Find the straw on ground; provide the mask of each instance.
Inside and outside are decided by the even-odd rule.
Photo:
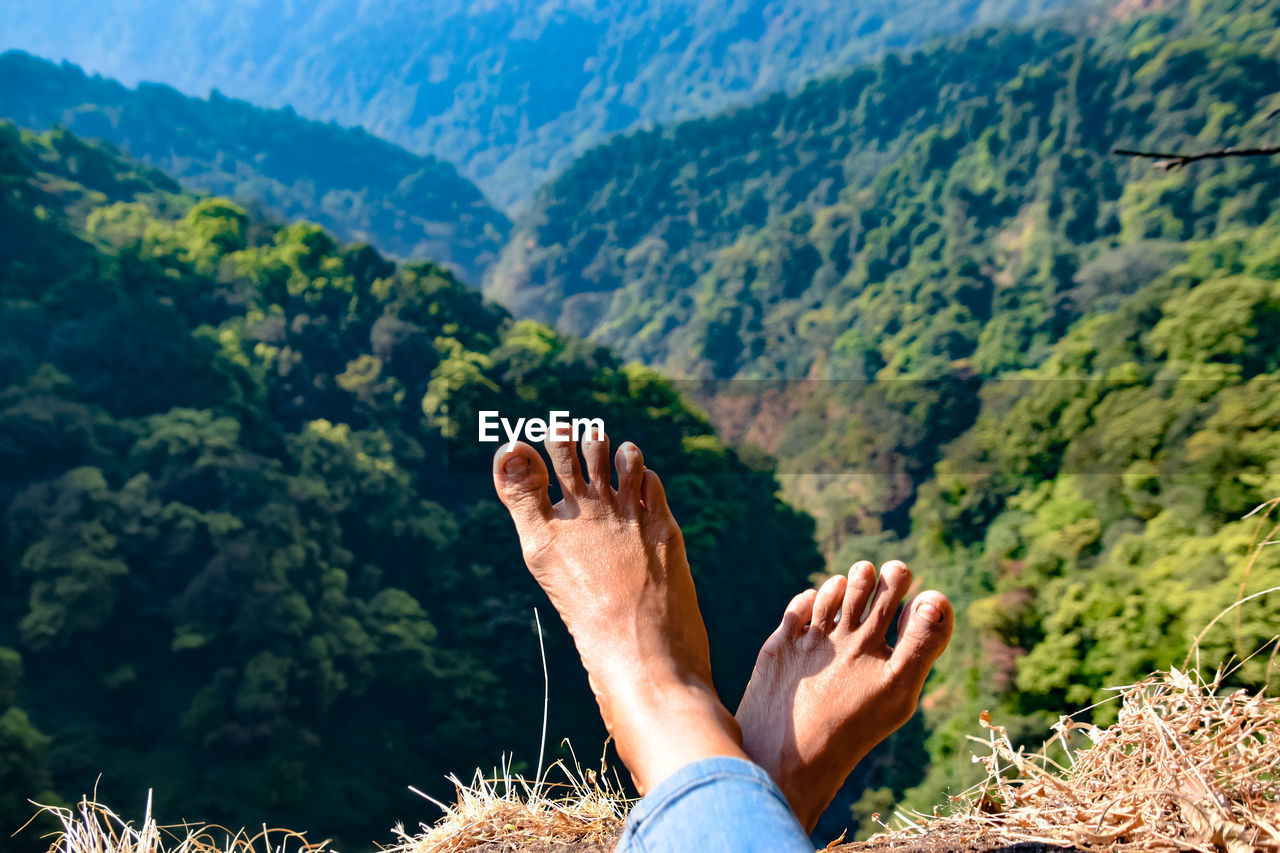
[[[1221,671],[1211,681],[1173,669],[1123,689],[1118,721],[1105,729],[1064,716],[1054,727],[1054,736],[1035,754],[1013,746],[1005,729],[982,714],[988,754],[978,759],[986,765],[989,779],[960,799],[950,815],[902,815],[906,827],[889,835],[908,839],[942,830],[976,837],[993,834],[1013,839],[1085,846],[1114,851],[1177,849],[1235,853],[1280,848],[1280,699],[1223,690]]]

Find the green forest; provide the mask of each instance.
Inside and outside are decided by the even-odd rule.
[[[480,409],[541,416],[552,408],[600,414],[614,441],[635,440],[663,479],[689,548],[724,702],[734,707],[758,647],[791,594],[858,559],[908,559],[918,580],[955,601],[958,626],[914,719],[862,764],[818,833],[870,832],[872,813],[933,808],[980,777],[968,740],[986,710],[1021,744],[1037,745],[1063,713],[1112,721],[1114,688],[1183,661],[1199,631],[1236,600],[1280,585],[1280,548],[1255,550],[1279,516],[1252,510],[1280,496],[1280,157],[1224,158],[1170,168],[1112,153],[1115,147],[1192,152],[1280,141],[1280,0],[1171,0],[1091,6],[1080,15],[953,36],[725,113],[618,136],[578,158],[509,223],[453,170],[362,134],[221,98],[190,100],[157,86],[133,90],[19,54],[0,56],[0,74],[43,83],[1,92],[0,227],[0,778],[0,837],[32,815],[28,798],[62,803],[97,788],[122,812],[153,787],[161,819],[286,826],[360,850],[436,813],[406,786],[449,797],[443,774],[537,759],[544,683],[533,608],[547,632],[551,747],[568,735],[586,765],[605,737],[569,640],[527,572],[487,474],[490,451],[470,430]],[[1280,594],[1241,606],[1203,638],[1204,666],[1248,656],[1280,632]],[[1275,685],[1265,653],[1232,673],[1228,688]],[[400,251],[376,222],[424,224]],[[371,188],[339,217],[320,197]],[[30,832],[13,842],[22,853],[42,847]]]
[[[961,602],[961,627],[926,702],[930,768],[923,780],[891,751],[862,769],[874,791],[856,811],[864,817],[900,798],[925,811],[975,778],[964,739],[986,708],[1031,743],[1058,717],[1103,699],[1102,690],[1180,660],[1195,632],[1238,596],[1280,584],[1274,550],[1242,577],[1258,522],[1240,517],[1280,492],[1275,393],[1280,354],[1280,166],[1274,158],[1218,160],[1170,171],[1111,154],[1114,147],[1183,151],[1275,144],[1280,103],[1280,5],[1272,0],[1204,0],[1133,16],[1121,9],[1076,21],[974,32],[724,114],[622,137],[589,153],[539,192],[487,282],[485,291],[517,313],[614,347],[623,356],[660,368],[706,408],[726,440],[758,444],[775,457],[787,499],[813,514],[829,572],[863,559],[912,558],[916,574]],[[1213,650],[1246,654],[1280,630],[1273,599],[1263,599]],[[1261,679],[1259,664],[1238,677]]]
[[[142,162],[162,169],[188,189],[232,197],[245,206],[283,220],[306,219],[322,225],[343,242],[368,242],[385,254],[406,259],[430,259],[475,282],[496,259],[510,227],[508,219],[488,203],[477,188],[448,163],[431,156],[418,156],[363,131],[302,119],[291,109],[267,110],[214,92],[206,99],[188,97],[167,86],[146,82],[131,90],[114,81],[88,75],[70,63],[58,65],[18,51],[0,52],[0,116],[32,129],[63,127],[83,137],[108,141]]]
[[[714,111],[782,89],[795,90],[813,76],[875,59],[888,50],[916,46],[931,36],[1020,19],[1076,4],[1071,0],[858,0],[614,0],[586,3],[579,0],[434,0],[428,8],[413,0],[274,2],[243,4],[230,15],[221,5],[147,0],[43,0],[9,9],[0,44],[51,58],[66,57],[125,82],[161,81],[198,96],[215,89],[268,107],[292,106],[306,115],[358,126],[416,152],[434,154],[456,164],[501,206],[517,206],[581,154],[619,131]]]
[[[1177,257],[1168,246],[1141,243],[1202,238],[1232,224],[1255,225],[1267,219],[1280,177],[1267,159],[1163,174],[1110,155],[1112,147],[1211,148],[1269,139],[1280,94],[1276,4],[1268,0],[1211,0],[1069,31],[1048,27],[980,31],[813,84],[795,96],[776,95],[758,106],[619,138],[589,153],[542,190],[522,218],[485,290],[517,313],[536,317],[578,335],[609,341],[625,357],[660,366],[673,375],[717,379],[879,379],[941,374],[963,359],[982,376],[1037,364],[1069,325],[1104,299],[1116,299],[1114,279],[1128,267],[1148,278]]]
[[[487,475],[490,450],[457,425],[474,425],[477,408],[544,413],[547,403],[600,413],[618,439],[635,439],[663,467],[701,584],[723,591],[705,606],[725,695],[742,690],[757,650],[786,599],[821,565],[808,518],[782,504],[768,466],[744,460],[716,438],[708,421],[657,375],[532,322],[517,321],[430,262],[394,266],[366,245],[341,245],[318,226],[255,220],[229,201],[185,195],[171,179],[63,131],[42,134],[0,127],[0,530],[0,608],[0,824],[6,837],[33,813],[27,797],[54,803],[97,790],[138,801],[153,787],[157,814],[236,826],[288,826],[356,848],[388,837],[392,823],[434,819],[434,809],[406,786],[448,796],[443,774],[496,764],[505,751],[527,765],[537,756],[544,684],[533,610],[540,605],[551,672],[551,738],[571,735],[584,756],[596,755],[605,735],[570,642],[523,565],[516,540]],[[15,849],[43,849],[32,830]]]

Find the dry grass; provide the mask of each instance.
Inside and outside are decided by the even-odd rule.
[[[1118,722],[1104,729],[1063,716],[1042,751],[1032,754],[1013,746],[1004,728],[982,715],[989,754],[979,759],[987,767],[988,780],[961,800],[963,804],[950,816],[899,815],[909,827],[890,834],[906,839],[942,829],[974,836],[998,834],[1009,838],[1120,851],[1169,849],[1240,852],[1256,850],[1280,851],[1280,700],[1221,690],[1222,672],[1209,682],[1173,669],[1123,689]]]
[[[537,627],[544,675],[544,709],[537,776],[533,782],[512,771],[509,762],[489,777],[477,770],[470,785],[462,783],[457,776],[448,776],[456,791],[455,804],[448,805],[412,789],[445,812],[433,826],[420,825],[417,835],[409,835],[400,824],[392,829],[400,841],[384,853],[459,853],[485,844],[499,843],[507,849],[518,850],[524,844],[543,842],[562,844],[598,841],[618,833],[632,804],[624,796],[620,781],[610,775],[602,754],[599,771],[583,770],[570,744],[565,741],[573,760],[573,769],[560,760],[543,770],[547,732],[547,708],[550,688],[540,618],[535,608],[534,616]],[[564,782],[548,782],[551,772],[563,778]]]
[[[1280,590],[1275,587],[1245,596],[1247,582],[1264,547],[1279,545],[1280,524],[1269,519],[1280,503],[1275,497],[1245,517],[1258,516],[1258,528],[1236,602],[1219,613],[1194,639],[1183,665],[1115,691],[1122,706],[1115,724],[1103,728],[1072,718],[1086,714],[1093,708],[1060,718],[1050,739],[1034,754],[1013,745],[1004,727],[994,724],[985,711],[980,720],[988,739],[970,738],[986,746],[987,754],[973,759],[985,765],[988,779],[958,798],[949,815],[896,814],[905,827],[876,837],[908,839],[941,830],[974,838],[993,834],[1015,839],[1115,851],[1176,849],[1236,853],[1256,850],[1280,852],[1280,699],[1266,697],[1280,650],[1280,637],[1274,638],[1254,655],[1271,650],[1267,679],[1260,694],[1223,690],[1224,679],[1235,670],[1219,669],[1210,680],[1201,676],[1200,643],[1214,626],[1234,612],[1238,637],[1242,606]]]
[[[323,850],[328,843],[308,844],[304,834],[285,830],[265,829],[253,836],[242,830],[234,833],[217,826],[184,824],[175,826],[159,826],[151,815],[150,795],[142,824],[138,827],[89,797],[83,798],[74,809],[44,806],[39,813],[53,815],[63,827],[51,837],[50,853],[294,853],[315,853]]]
[[[431,800],[446,813],[438,822],[411,836],[399,825],[392,831],[401,840],[384,853],[456,853],[496,841],[514,850],[529,842],[548,841],[561,844],[610,839],[619,832],[631,803],[622,795],[619,783],[593,771],[569,770],[559,761],[548,769],[564,777],[564,782],[548,782],[545,777],[532,782],[506,768],[489,779],[478,772],[469,786],[452,777],[457,793],[457,803],[451,806]],[[152,816],[150,798],[140,827],[87,796],[74,809],[43,806],[38,814],[52,814],[63,826],[50,837],[49,853],[328,853],[328,842],[309,844],[302,833],[265,828],[255,835],[208,825],[159,826]]]
[[[1280,700],[1222,690],[1222,673],[1207,681],[1172,668],[1122,690],[1118,721],[1105,729],[1063,716],[1045,748],[1034,754],[1013,746],[1005,730],[984,716],[987,781],[971,792],[951,816],[898,815],[908,826],[877,839],[924,842],[933,833],[977,839],[991,836],[1116,851],[1175,849],[1238,853],[1255,850],[1280,851]],[[566,781],[528,780],[506,768],[463,785],[455,776],[456,804],[436,803],[444,812],[442,819],[412,835],[396,826],[397,842],[384,853],[459,853],[493,842],[510,851],[545,841],[560,845],[608,841],[620,830],[630,805],[606,774],[569,768],[559,761],[550,768]],[[325,844],[309,845],[302,835],[275,829],[252,836],[207,826],[158,827],[148,809],[140,827],[133,826],[102,805],[85,798],[76,809],[44,808],[63,824],[50,847],[51,853],[304,853],[324,850]]]
[[[1105,729],[1064,716],[1043,750],[1032,754],[1013,746],[1005,730],[983,715],[985,757],[988,780],[969,794],[951,816],[900,815],[907,827],[877,839],[923,842],[933,832],[976,839],[992,836],[1117,851],[1174,849],[1240,853],[1253,850],[1280,851],[1280,700],[1221,690],[1222,673],[1209,682],[1173,668],[1122,690],[1118,721]],[[459,853],[493,842],[508,850],[549,842],[559,845],[607,841],[620,830],[630,805],[607,774],[568,768],[559,761],[550,768],[566,781],[528,780],[506,768],[463,785],[455,776],[456,804],[435,803],[445,812],[440,820],[412,835],[396,826],[397,842],[384,853]],[[304,853],[325,850],[326,844],[310,845],[302,835],[275,829],[252,835],[208,826],[158,827],[149,808],[138,828],[87,798],[76,809],[44,808],[63,824],[50,845],[51,853]]]
[[[1279,521],[1259,542],[1246,569],[1239,599],[1210,622],[1195,640],[1183,669],[1195,658],[1193,674],[1174,668],[1117,691],[1121,707],[1116,724],[1103,728],[1064,715],[1041,750],[1032,754],[1013,744],[1004,728],[982,715],[987,755],[974,758],[986,766],[988,779],[962,797],[949,815],[897,814],[905,828],[875,836],[877,841],[925,842],[932,832],[946,839],[979,840],[992,837],[1119,851],[1188,849],[1211,853],[1280,852],[1280,699],[1223,690],[1224,671],[1207,680],[1199,676],[1199,642],[1216,623],[1243,605],[1280,588],[1243,596],[1249,573],[1262,547],[1280,544]],[[478,771],[469,785],[452,776],[457,802],[451,806],[429,798],[445,813],[436,823],[411,835],[399,824],[393,831],[398,841],[382,853],[459,853],[491,843],[510,851],[528,845],[606,842],[620,831],[632,804],[601,762],[600,772],[581,769],[575,757],[572,771],[563,761],[548,767],[566,781],[551,783],[542,772],[531,782],[505,766],[488,778]],[[140,828],[87,797],[74,809],[42,807],[63,824],[48,849],[53,853],[311,853],[329,844],[308,844],[303,834],[265,828],[254,836],[213,826],[160,827],[151,816],[150,799]],[[1280,504],[1279,497],[1256,509],[1261,524]],[[1268,672],[1275,671],[1280,638],[1275,638]],[[547,736],[544,698],[543,744]]]
[[[556,762],[548,770],[566,778],[561,784],[548,782],[545,774],[532,783],[506,767],[489,778],[478,772],[469,786],[450,776],[456,788],[456,804],[448,805],[432,800],[445,814],[433,826],[421,825],[419,833],[411,836],[399,825],[393,831],[402,840],[386,853],[460,853],[484,844],[498,842],[508,849],[519,850],[522,845],[539,842],[571,843],[601,841],[619,833],[631,804],[623,795],[617,778],[611,780],[603,763],[600,772],[584,770],[576,764],[572,771],[562,762]]]

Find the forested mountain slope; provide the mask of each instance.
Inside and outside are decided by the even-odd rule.
[[[624,355],[699,378],[863,378],[887,366],[895,376],[933,370],[965,357],[983,373],[1033,362],[1094,295],[1076,290],[1072,275],[1105,248],[1151,238],[1181,239],[1208,232],[1225,220],[1256,222],[1264,219],[1278,179],[1269,162],[1203,166],[1161,178],[1148,165],[1110,156],[1112,146],[1206,147],[1267,139],[1280,82],[1275,3],[1264,0],[1222,0],[1112,23],[1097,36],[1049,29],[981,31],[808,86],[794,97],[775,96],[759,106],[623,137],[588,153],[542,191],[514,235],[487,289],[515,311],[617,343]],[[916,305],[913,315],[892,321],[884,313],[908,299]],[[1242,182],[1250,188],[1226,204],[1220,196]]]
[[[428,261],[396,266],[365,245],[341,245],[315,224],[279,225],[251,217],[229,201],[184,195],[172,179],[62,131],[38,135],[0,123],[0,589],[0,835],[11,850],[44,850],[37,828],[8,839],[33,811],[26,798],[73,800],[85,792],[139,811],[151,789],[161,824],[196,818],[235,827],[286,826],[353,850],[391,841],[390,826],[437,816],[407,785],[450,796],[443,774],[493,766],[507,750],[525,767],[537,758],[544,680],[531,608],[541,604],[551,675],[551,749],[566,735],[591,754],[604,735],[569,639],[524,569],[510,520],[491,492],[488,446],[474,441],[477,407],[523,417],[558,407],[604,420],[615,441],[634,439],[666,478],[702,589],[721,687],[732,702],[785,601],[819,564],[809,520],[780,504],[768,469],[747,466],[664,381],[597,348],[510,316]]]
[[[1065,0],[862,0],[856,4],[831,0],[576,0],[484,2],[436,0],[427,6],[405,0],[329,0],[300,4],[279,2],[225,5],[153,0],[49,0],[8,8],[0,45],[73,62],[130,83],[154,79],[201,96],[213,88],[269,107],[291,105],[304,115],[358,126],[417,151],[433,153],[459,165],[503,206],[521,202],[542,181],[609,134],[643,124],[706,113],[781,89],[793,89],[816,74],[875,58],[886,50],[919,44],[932,35],[1026,16],[1068,4]]]
[[[204,100],[185,96],[168,87],[145,83],[132,90],[114,81],[87,75],[71,64],[56,65],[17,51],[0,54],[0,117],[42,130],[61,125],[82,136],[106,139],[137,158],[167,171],[185,186],[264,206],[273,216],[314,221],[333,231],[342,240],[372,242],[383,252],[410,259],[430,258],[476,283],[495,258],[510,227],[507,218],[488,204],[478,189],[451,165],[431,156],[418,156],[367,133],[299,118],[292,110],[268,110],[215,94]]]
[[[914,558],[918,577],[955,595],[963,621],[927,702],[932,769],[910,804],[928,809],[973,773],[964,739],[986,708],[1028,740],[1042,738],[1059,713],[1080,710],[1151,667],[1179,663],[1196,631],[1237,596],[1280,585],[1275,547],[1244,573],[1257,522],[1238,519],[1279,492],[1274,391],[1280,336],[1274,247],[1280,239],[1280,164],[1269,158],[1209,161],[1171,172],[1110,154],[1113,147],[1195,151],[1234,145],[1274,145],[1280,96],[1280,5],[1273,0],[1207,0],[1134,13],[1127,4],[1074,28],[996,29],[955,38],[723,115],[618,138],[588,153],[537,194],[486,289],[514,311],[615,346],[625,356],[701,382],[691,386],[726,437],[759,443],[777,456],[787,496],[818,516],[819,543],[835,571],[858,559]],[[1206,662],[1249,652],[1280,629],[1273,600],[1263,600],[1210,642]],[[857,814],[882,812],[920,778],[901,760],[865,768],[877,792],[865,798]],[[1240,683],[1263,684],[1261,668],[1239,672]]]
[[[831,503],[871,503],[859,519],[837,507],[823,542],[832,551],[846,533],[875,532],[884,524],[903,533],[914,480],[923,475],[939,447],[970,423],[981,379],[1038,363],[1074,320],[1131,292],[1182,257],[1179,241],[1265,220],[1280,187],[1280,173],[1267,160],[1207,163],[1169,174],[1110,155],[1112,145],[1202,148],[1268,139],[1273,123],[1263,116],[1280,104],[1279,15],[1274,0],[1219,0],[1111,22],[1094,35],[1045,29],[983,31],[809,86],[802,93],[712,118],[624,137],[591,152],[540,192],[535,206],[520,222],[486,290],[514,311],[614,345],[622,354],[679,375],[708,379],[821,380],[774,411],[743,418],[732,385],[707,394],[724,427],[764,444],[795,472],[874,471],[858,494],[829,496]],[[896,380],[860,395],[850,392],[871,380]]]
[[[1274,160],[1216,161],[1169,172],[1109,155],[1112,145],[1192,149],[1273,142],[1280,95],[1280,4],[1275,0],[1205,0],[1127,17],[1130,4],[1072,30],[999,30],[965,36],[721,116],[621,138],[588,154],[544,190],[513,236],[489,287],[519,313],[549,319],[679,375],[727,381],[692,387],[728,437],[759,442],[778,457],[788,495],[820,515],[819,543],[835,570],[858,558],[908,558],[921,581],[953,595],[960,625],[917,718],[855,779],[861,820],[898,802],[929,809],[974,773],[965,739],[986,709],[1020,741],[1038,741],[1060,714],[1084,709],[1151,667],[1180,665],[1195,633],[1232,600],[1280,585],[1280,546],[1251,554],[1275,523],[1240,517],[1280,492],[1280,169]],[[187,198],[170,182],[64,134],[42,137],[5,135],[0,223],[5,308],[0,345],[0,500],[7,596],[0,600],[0,713],[25,787],[75,795],[105,766],[131,791],[153,786],[185,814],[254,826],[263,819],[364,841],[413,808],[402,788],[514,748],[532,754],[542,679],[528,631],[528,604],[537,599],[482,475],[484,452],[453,438],[477,407],[603,409],[612,433],[654,445],[693,551],[729,703],[778,604],[819,566],[807,522],[779,505],[759,453],[727,451],[667,381],[483,302],[429,263],[395,269],[367,249],[339,246],[314,226],[274,227],[221,202]],[[1204,639],[1204,663],[1247,654],[1280,631],[1274,594],[1242,607]],[[596,743],[592,706],[562,636],[552,638],[553,729]],[[1228,685],[1265,688],[1266,654],[1234,673]],[[97,703],[90,725],[77,715],[88,694]]]
[[[1267,645],[1280,635],[1280,593],[1260,594],[1280,586],[1280,307],[1280,212],[1262,224],[1188,242],[1189,258],[1117,304],[1078,321],[1038,367],[986,384],[976,425],[946,449],[911,514],[916,564],[965,604],[965,630],[957,630],[951,661],[931,698],[930,772],[911,804],[929,809],[943,789],[959,790],[974,774],[965,738],[984,709],[1022,740],[1042,738],[1061,715],[1100,705],[1089,714],[1096,722],[1114,722],[1117,696],[1112,688],[1132,683],[1157,668],[1197,666],[1234,669],[1226,685],[1274,693],[1275,661]],[[1192,654],[1194,638],[1223,610],[1247,597],[1257,597],[1225,617]]]

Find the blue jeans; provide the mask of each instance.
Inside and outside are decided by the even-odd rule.
[[[631,812],[615,853],[764,853],[814,853],[814,848],[780,790],[761,768],[743,759],[717,756],[685,766],[651,790]]]

